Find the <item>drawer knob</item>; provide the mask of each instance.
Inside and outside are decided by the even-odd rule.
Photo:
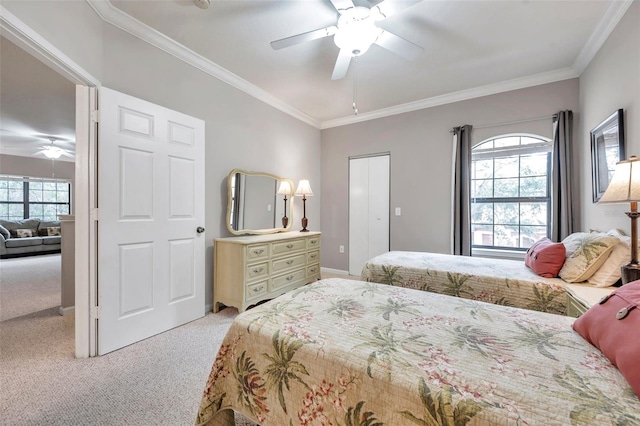
[[[257,268],[252,271],[257,274],[258,273],[260,273],[265,269],[262,267],[258,268]]]
[[[286,263],[289,265],[291,265],[294,261],[292,258],[290,261],[289,259]]]
[[[314,268],[310,269],[311,274],[312,273],[315,273],[317,269],[315,268]]]
[[[261,287],[257,287],[253,288],[253,292],[257,293],[258,292],[262,290],[263,288],[263,286],[259,286]]]
[[[290,249],[294,247],[294,245],[293,244],[289,244],[285,246],[289,249]]]
[[[264,249],[258,249],[260,250],[255,250],[253,251],[254,255],[261,255],[264,251]]]
[[[295,276],[291,275],[286,278],[287,281],[291,281],[294,277]]]
[[[317,254],[314,254],[310,255],[310,258],[315,259],[317,256]]]

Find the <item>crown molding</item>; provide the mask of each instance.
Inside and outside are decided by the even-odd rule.
[[[606,40],[613,31],[631,5],[633,4],[634,0],[618,0],[610,2],[601,19],[596,26],[585,44],[578,55],[572,66],[580,75],[593,59]]]
[[[357,123],[414,111],[472,99],[476,98],[525,88],[574,78],[578,77],[578,72],[574,69],[570,67],[529,76],[486,85],[470,89],[459,91],[437,96],[357,115],[325,121],[321,123],[321,129],[325,129]]]
[[[320,122],[312,117],[289,105],[262,89],[245,80],[190,49],[113,6],[109,0],[86,0],[98,15],[106,22],[152,45],[239,90],[287,114],[316,128],[320,128]]]
[[[109,0],[86,0],[89,4],[104,21],[166,52],[179,59],[277,109],[318,129],[327,129],[386,117],[418,110],[524,88],[579,77],[619,22],[634,0],[619,0],[611,1],[600,21],[581,50],[575,61],[570,67],[446,94],[394,106],[352,116],[344,117],[320,122],[320,121],[280,100],[264,90],[243,79],[113,6]]]
[[[89,86],[100,86],[100,82],[89,73],[54,46],[20,19],[0,4],[0,34],[53,69],[57,71],[63,76],[76,84],[81,84]]]

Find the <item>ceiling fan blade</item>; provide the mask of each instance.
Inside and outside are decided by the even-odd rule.
[[[330,0],[333,5],[338,12],[340,12],[350,8],[354,7],[352,0]]]
[[[285,38],[270,42],[271,46],[274,50],[278,50],[295,45],[300,43],[330,36],[334,35],[337,30],[337,26],[331,26],[325,28],[307,32]]]
[[[421,55],[424,50],[423,48],[388,31],[383,31],[375,42],[375,43],[392,52],[408,60],[414,60]]]
[[[66,156],[67,157],[74,158],[75,156],[74,154],[66,151],[65,151],[61,153],[63,154],[62,155]]]
[[[373,12],[377,9],[378,13],[383,17],[382,19],[389,17],[401,11],[422,1],[423,0],[384,0],[375,6],[371,8]]]
[[[332,76],[332,80],[338,80],[343,78],[346,76],[350,63],[352,56],[350,52],[345,49],[341,49],[335,64]]]

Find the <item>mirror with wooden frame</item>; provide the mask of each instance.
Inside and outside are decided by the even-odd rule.
[[[234,169],[229,173],[227,181],[228,189],[228,202],[226,222],[228,231],[234,235],[255,234],[268,234],[286,231],[290,230],[293,220],[292,215],[294,186],[292,181],[269,173],[247,171],[240,169]]]

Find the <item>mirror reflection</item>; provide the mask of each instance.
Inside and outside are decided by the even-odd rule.
[[[290,229],[291,225],[292,189],[294,184],[289,180],[267,173],[257,172],[250,172],[234,168],[228,176],[228,193],[227,228],[234,235],[247,234],[265,234],[278,232]]]

